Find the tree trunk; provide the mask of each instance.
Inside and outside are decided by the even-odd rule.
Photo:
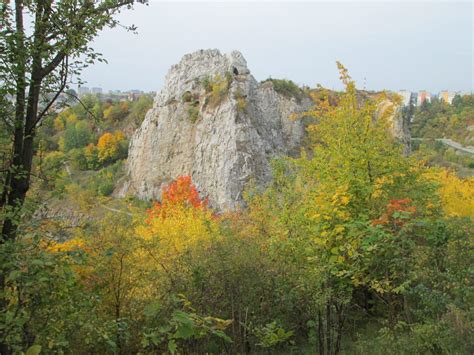
[[[324,355],[324,346],[323,327],[323,323],[321,314],[321,310],[319,310],[318,313],[318,337],[319,349],[319,353],[320,355]]]
[[[337,324],[337,337],[335,340],[335,348],[334,353],[335,355],[339,354],[340,350],[342,335],[344,324],[344,305],[337,306],[336,304]]]
[[[331,354],[331,345],[332,347],[331,340],[331,304],[329,300],[326,305],[326,352],[328,355]]]
[[[21,168],[24,132],[24,121],[26,89],[26,64],[24,40],[23,7],[23,0],[16,0],[15,5],[16,39],[16,57],[17,61],[16,72],[16,94],[15,121],[11,163],[3,189],[0,208],[5,211],[7,207],[11,207],[15,210],[24,203],[21,194],[15,193],[15,188],[20,188],[22,185],[19,179]],[[14,222],[16,216],[9,214],[5,216],[0,237],[0,243],[3,244],[8,240],[14,238],[16,229]],[[11,354],[11,348],[6,342],[4,331],[0,332],[0,353],[7,355]],[[8,300],[2,296],[0,299],[0,310],[4,311],[8,305]],[[5,288],[5,274],[0,275],[0,290],[3,292]],[[12,211],[7,212],[12,213]]]

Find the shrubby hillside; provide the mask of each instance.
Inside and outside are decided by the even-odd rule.
[[[141,202],[131,198],[113,200],[108,197],[122,171],[121,164],[126,155],[129,128],[140,121],[150,101],[140,102],[140,113],[134,117],[135,103],[100,103],[91,98],[86,110],[77,105],[58,114],[42,127],[35,162],[35,183],[23,215],[17,242],[4,243],[0,250],[0,272],[5,275],[7,303],[2,318],[4,341],[15,351],[86,354],[231,353],[408,354],[471,354],[474,349],[472,301],[474,181],[439,167],[431,167],[403,152],[403,147],[391,133],[390,108],[373,120],[385,95],[372,95],[362,100],[346,70],[338,66],[346,90],[335,97],[324,89],[313,93],[317,101],[304,115],[313,118],[307,129],[307,147],[299,156],[278,158],[271,162],[272,179],[267,187],[248,186],[244,197],[247,207],[218,213],[199,192],[190,176],[179,176],[162,189],[160,202]],[[65,220],[50,212],[53,199],[58,213],[76,204],[83,217]],[[278,83],[289,96],[295,93],[292,85]]]
[[[437,99],[433,99],[432,102],[426,102],[421,106],[408,114],[414,118],[410,128],[412,137],[418,138],[413,143],[415,150],[421,159],[425,159],[429,164],[447,167],[455,170],[462,176],[474,176],[474,154],[460,151],[443,143],[440,139],[446,138],[459,143],[463,146],[470,147],[474,146],[474,95],[466,95],[462,96],[456,96],[451,106]]]

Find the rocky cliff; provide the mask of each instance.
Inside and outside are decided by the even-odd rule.
[[[164,87],[157,95],[152,109],[148,112],[142,125],[135,133],[130,144],[126,179],[116,192],[119,196],[133,194],[141,198],[160,198],[162,185],[181,175],[190,175],[203,196],[207,196],[212,206],[221,210],[234,208],[242,204],[242,193],[248,181],[253,178],[260,185],[272,177],[269,162],[272,157],[298,152],[304,135],[303,122],[288,119],[292,113],[306,111],[311,105],[311,100],[305,97],[295,97],[278,93],[274,88],[272,82],[258,83],[251,74],[241,53],[235,51],[229,54],[222,54],[217,50],[203,50],[184,56],[179,64],[172,66],[166,77]]]
[[[277,156],[298,154],[302,145],[305,129],[302,120],[290,120],[291,114],[307,111],[312,105],[312,101],[305,95],[291,87],[287,90],[279,90],[272,81],[258,83],[251,74],[241,53],[235,51],[229,54],[222,54],[217,50],[202,50],[184,56],[179,64],[172,66],[166,77],[163,89],[156,96],[153,107],[147,114],[144,121],[131,140],[127,165],[127,175],[115,193],[119,196],[130,194],[146,199],[160,199],[162,186],[180,175],[191,175],[202,196],[208,197],[211,205],[220,210],[233,209],[242,204],[242,194],[247,183],[252,179],[260,186],[271,179],[270,159]],[[409,147],[409,134],[399,109],[395,106],[393,118],[393,133]],[[381,103],[380,112],[393,107],[391,100]]]

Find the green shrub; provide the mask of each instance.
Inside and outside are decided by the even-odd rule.
[[[242,90],[240,88],[235,92],[234,97],[237,102],[237,110],[240,112],[245,112],[247,108],[247,101],[245,96]]]
[[[123,165],[122,161],[118,161],[102,169],[95,175],[91,177],[89,182],[87,186],[97,194],[104,196],[109,196],[113,192],[116,183],[123,173]]]
[[[230,72],[226,72],[224,78],[218,74],[211,79],[207,76],[203,78],[201,82],[206,92],[209,96],[208,102],[211,107],[215,107],[219,105],[228,92],[231,84],[233,80],[233,76]]]
[[[153,98],[149,95],[141,95],[138,101],[132,103],[130,110],[130,116],[136,124],[140,124],[143,120],[145,116],[149,109],[151,109],[153,104]]]
[[[304,91],[291,80],[281,79],[273,79],[269,78],[263,82],[271,82],[273,85],[275,91],[280,94],[288,98],[295,98],[299,103],[304,96]]]
[[[107,196],[111,195],[114,189],[114,183],[111,181],[107,180],[99,184],[98,189],[98,193],[103,196]]]
[[[201,85],[203,86],[206,92],[206,93],[210,93],[212,90],[212,86],[211,77],[210,79],[209,75],[207,75],[203,77],[201,81]]]
[[[101,165],[98,155],[98,151],[97,147],[93,144],[92,143],[87,146],[87,147],[83,148],[85,157],[87,162],[87,168],[93,170],[97,170]]]
[[[76,148],[73,149],[68,152],[69,158],[69,159],[71,163],[72,167],[78,170],[86,170],[89,168],[88,163],[88,161],[86,157],[84,149]]]
[[[191,92],[187,91],[182,95],[182,102],[187,103],[187,102],[191,102],[193,99],[193,94],[192,96]]]
[[[188,110],[188,119],[193,123],[194,123],[198,120],[199,116],[199,108],[194,106],[190,106]]]
[[[42,170],[43,170],[49,174],[53,174],[57,173],[61,170],[62,170],[64,166],[64,162],[66,161],[66,156],[63,152],[57,151],[53,151],[45,155],[43,162],[42,163]]]
[[[273,348],[283,344],[287,343],[294,333],[292,330],[286,332],[284,328],[277,325],[276,321],[269,323],[262,327],[257,327],[254,329],[254,333],[258,340],[257,346],[264,348]]]
[[[39,158],[35,159],[38,165],[39,175],[42,177],[41,182],[41,186],[46,189],[56,189],[56,187],[60,185],[59,183],[66,175],[67,177],[64,167],[66,160],[66,156],[63,152],[57,151],[53,151],[48,153],[41,159]]]

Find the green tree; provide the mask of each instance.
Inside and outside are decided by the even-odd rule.
[[[102,58],[88,45],[104,27],[116,27],[117,21],[114,17],[122,8],[130,8],[136,1],[144,4],[145,0],[109,0],[91,1],[69,0],[64,1],[44,0],[27,1],[17,0],[3,2],[1,14],[2,30],[0,36],[0,78],[2,94],[12,95],[15,100],[15,110],[1,118],[8,126],[12,144],[7,175],[0,196],[0,207],[2,211],[2,243],[16,237],[21,209],[30,186],[30,178],[33,157],[35,153],[34,144],[37,128],[49,113],[60,94],[67,88],[72,75],[78,75],[83,67]],[[0,345],[0,352],[8,354],[12,351],[3,341]],[[0,278],[0,290],[5,286],[3,274]],[[3,296],[0,300],[1,309],[6,304]],[[31,26],[25,23],[31,19]]]
[[[0,79],[3,93],[12,95],[15,99],[14,116],[1,117],[10,123],[10,133],[13,140],[11,159],[7,181],[3,189],[0,205],[2,209],[18,210],[22,205],[30,185],[30,176],[37,127],[49,113],[57,98],[67,87],[72,75],[78,75],[83,67],[102,58],[88,45],[103,28],[118,25],[114,17],[121,9],[130,7],[137,2],[145,3],[145,0],[122,0],[87,2],[76,0],[60,1],[46,0],[28,1],[18,0],[5,2],[1,13],[3,26],[0,39]],[[15,213],[6,216],[2,224],[2,235],[6,238],[14,238],[17,225]],[[25,22],[31,18],[32,26],[26,26]]]
[[[395,281],[406,276],[398,268],[391,271],[387,282],[382,282],[386,274],[368,277],[364,263],[375,262],[377,258],[373,244],[375,240],[373,221],[382,216],[391,200],[409,199],[409,209],[391,212],[400,214],[404,218],[408,218],[413,208],[422,215],[433,190],[430,184],[423,181],[416,163],[411,158],[403,157],[403,149],[390,132],[390,121],[395,105],[387,105],[388,96],[384,95],[360,100],[354,83],[343,66],[337,63],[346,91],[340,95],[338,105],[332,105],[327,94],[314,109],[303,114],[313,116],[317,123],[309,126],[310,153],[303,152],[301,158],[276,162],[274,168],[274,181],[272,187],[263,194],[251,200],[251,212],[263,229],[263,233],[273,240],[274,249],[282,262],[289,264],[288,269],[296,271],[298,287],[310,300],[308,307],[312,309],[313,315],[308,324],[315,329],[319,354],[336,354],[340,352],[341,342],[348,306],[356,288],[367,287],[377,294],[393,294],[398,285]],[[388,107],[383,112],[379,107]]]
[[[64,133],[63,141],[64,145],[63,150],[67,152],[72,149],[77,148],[82,148],[86,146],[86,145],[90,143],[92,137],[91,133],[91,129],[86,121],[78,121],[77,123],[68,125]]]
[[[131,107],[130,112],[130,114],[132,118],[136,124],[140,124],[143,120],[145,117],[145,115],[149,109],[151,109],[153,102],[153,98],[149,95],[141,95],[138,101],[134,102]]]

